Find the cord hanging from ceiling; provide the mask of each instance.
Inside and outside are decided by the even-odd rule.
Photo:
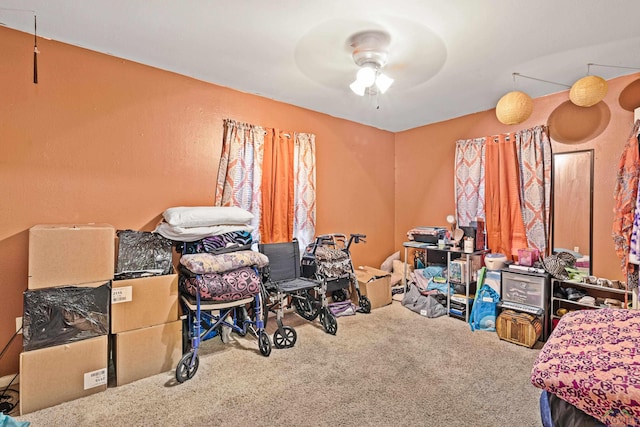
[[[37,56],[39,52],[37,45],[37,17],[34,12],[34,48],[33,79],[33,83],[36,84],[38,83],[38,77],[37,60]]]
[[[0,11],[17,12],[23,12],[32,13],[34,17],[34,52],[33,75],[33,83],[36,84],[38,83],[37,56],[40,53],[37,46],[37,18],[35,10],[28,9],[10,8],[6,8],[0,7]]]

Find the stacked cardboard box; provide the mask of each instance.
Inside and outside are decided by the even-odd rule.
[[[32,301],[29,297],[39,297],[38,293],[55,295],[59,292],[64,295],[64,288],[73,291],[87,289],[97,306],[106,307],[103,314],[101,310],[93,311],[99,316],[89,319],[78,318],[78,312],[69,312],[64,296],[51,299],[33,299],[33,301],[47,301],[54,305],[59,301],[60,307],[52,307],[62,312],[63,325],[40,325],[48,330],[48,339],[38,343],[37,349],[20,353],[20,412],[24,414],[105,390],[107,386],[108,342],[108,328],[102,332],[100,323],[109,324],[108,316],[109,292],[91,293],[92,288],[108,287],[113,276],[114,250],[114,228],[107,224],[83,224],[79,225],[40,225],[32,227],[29,232],[28,290],[25,294],[25,302]],[[26,330],[35,324],[34,313],[38,311],[34,309],[28,322],[25,314],[25,338],[34,336],[33,331]],[[84,332],[78,335],[72,330],[75,325]]]
[[[371,308],[375,309],[392,303],[392,294],[390,281],[391,277],[390,273],[369,266],[365,266],[355,270],[355,272],[361,294],[367,296],[371,303]],[[354,304],[359,305],[358,300],[357,291],[352,288],[351,295],[351,299]]]
[[[120,386],[156,374],[169,371],[175,368],[182,354],[182,323],[178,314],[178,274],[152,276],[123,280],[113,280],[112,285],[111,312],[111,329],[113,348],[112,354],[115,370],[116,385]]]

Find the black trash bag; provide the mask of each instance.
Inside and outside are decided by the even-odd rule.
[[[107,282],[97,287],[68,286],[24,291],[23,344],[25,351],[74,342],[89,338],[109,334],[109,310],[111,299],[111,283]]]
[[[120,278],[124,275],[128,275],[129,279],[132,273],[149,273],[157,275],[165,275],[173,273],[172,260],[172,241],[156,233],[128,230],[118,230],[117,233],[119,239],[118,252],[118,257],[116,269],[116,279]]]

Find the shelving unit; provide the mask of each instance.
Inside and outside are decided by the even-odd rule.
[[[427,252],[432,251],[446,254],[447,277],[447,282],[450,287],[451,284],[464,286],[465,290],[465,298],[463,302],[457,302],[455,299],[453,304],[458,303],[464,305],[464,316],[451,312],[452,295],[448,292],[447,297],[447,312],[449,316],[461,319],[468,321],[471,309],[471,305],[469,302],[470,296],[475,295],[476,278],[474,274],[473,262],[474,258],[488,252],[485,250],[476,251],[469,253],[465,252],[460,248],[455,248],[447,246],[443,248],[433,244],[417,242],[404,242],[404,268],[403,285],[405,290],[407,290],[407,284],[406,280],[407,272],[407,262],[410,248]],[[463,273],[460,281],[452,280],[451,273],[451,267],[453,262],[459,259],[463,259],[466,263],[466,269]],[[426,252],[425,259],[428,259]]]
[[[501,269],[501,309],[504,309],[506,303],[520,304],[529,308],[539,309],[541,314],[535,314],[527,310],[508,307],[505,308],[516,310],[517,312],[522,311],[535,315],[539,318],[542,325],[542,332],[539,340],[544,342],[549,337],[551,320],[550,313],[551,276],[548,273],[530,270],[526,270],[510,267]]]
[[[597,298],[615,298],[623,302],[626,294],[629,304],[634,297],[633,292],[629,290],[610,288],[598,285],[584,283],[565,280],[552,279],[552,289],[555,291],[557,287],[581,289],[585,291],[587,295]],[[581,303],[563,298],[556,297],[554,292],[552,292],[551,299],[551,319],[557,319],[561,318],[556,313],[559,308],[564,308],[569,310],[586,308],[593,309],[605,308],[599,305],[593,305]]]

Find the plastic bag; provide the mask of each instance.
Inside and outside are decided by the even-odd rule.
[[[0,412],[0,427],[26,427],[30,426],[30,422],[22,421],[18,421],[8,415],[3,414],[5,413]]]
[[[23,346],[26,351],[79,341],[84,339],[109,334],[109,309],[111,301],[111,283],[107,282],[100,286],[94,287],[68,286],[24,291]]]
[[[343,316],[354,315],[356,314],[357,306],[349,300],[338,302],[334,302],[327,305],[332,314],[337,317]]]
[[[172,273],[172,242],[159,234],[148,232],[129,230],[119,230],[117,233],[119,239],[118,252],[118,257],[116,269],[116,275],[135,272],[151,272],[158,275],[166,275]],[[136,277],[129,274],[126,278],[131,278]]]
[[[484,283],[476,296],[469,319],[469,323],[472,331],[479,330],[495,332],[496,328],[495,329],[497,314],[497,304],[500,300],[499,294],[490,286]]]

